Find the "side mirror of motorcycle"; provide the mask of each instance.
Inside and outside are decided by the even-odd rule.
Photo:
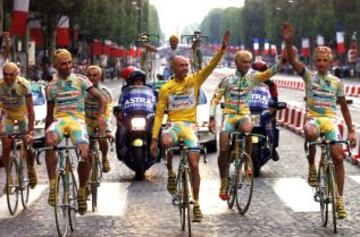
[[[276,108],[279,110],[284,109],[287,107],[287,103],[285,102],[277,102]]]

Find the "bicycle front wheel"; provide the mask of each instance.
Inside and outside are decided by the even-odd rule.
[[[324,227],[327,225],[328,217],[328,200],[327,196],[328,184],[326,175],[325,170],[323,166],[320,166],[318,170],[318,184],[317,191],[318,199],[320,206],[320,212],[321,216],[322,224]]]
[[[244,215],[248,209],[251,202],[253,187],[253,181],[254,175],[252,162],[251,157],[246,154],[247,153],[242,153],[239,162],[240,163],[236,165],[235,175],[236,174],[235,186],[236,188],[236,201],[238,210],[241,215]]]
[[[101,170],[99,158],[98,154],[95,154],[92,164],[91,181],[91,190],[92,206],[92,210],[94,213],[97,207],[97,198],[98,188],[100,184],[100,176]]]
[[[177,189],[176,196],[175,198],[178,206],[179,212],[181,229],[184,230],[185,228],[185,223],[186,219],[185,212],[185,207],[184,202],[185,194],[184,196],[185,190],[185,175],[183,175],[183,171],[181,170],[179,170],[177,178]]]
[[[68,192],[69,202],[69,209],[68,207],[69,220],[71,231],[75,231],[76,225],[76,214],[78,209],[77,196],[77,185],[74,173],[73,174],[72,168],[68,174],[68,186],[69,194]]]
[[[69,198],[67,187],[65,174],[61,172],[57,173],[55,190],[56,194],[55,199],[55,204],[54,208],[55,212],[55,217],[56,225],[58,233],[59,236],[62,237],[66,236],[68,229],[68,214],[69,202],[68,198]]]
[[[334,167],[330,165],[328,171],[328,182],[329,180],[328,196],[332,211],[333,226],[334,232],[335,233],[337,233],[336,212],[336,200],[335,202],[336,194],[336,185],[334,175]]]
[[[18,171],[18,164],[15,158],[13,157],[11,158],[10,159],[9,168],[9,172],[7,173],[7,177],[6,188],[5,188],[7,199],[8,209],[11,215],[15,215],[18,205],[19,185],[19,181],[17,173]]]
[[[188,228],[188,236],[191,237],[191,212],[192,214],[191,206],[191,202],[190,204],[192,192],[190,174],[189,170],[185,170],[184,173],[184,199],[183,197],[184,205],[184,215],[187,215],[187,218],[183,218],[187,220]]]
[[[19,178],[19,185],[21,193],[21,199],[23,208],[26,209],[29,199],[30,188],[29,185],[28,169],[26,162],[25,157],[20,159],[19,168],[20,177]]]

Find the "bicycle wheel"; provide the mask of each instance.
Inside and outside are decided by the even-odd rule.
[[[26,209],[29,199],[30,188],[29,185],[28,169],[26,161],[26,160],[25,156],[24,158],[21,158],[19,164],[19,170],[20,176],[19,181],[19,185],[21,193],[21,199],[23,208]]]
[[[335,202],[336,194],[336,185],[334,175],[334,167],[330,165],[328,171],[328,193],[329,202],[331,206],[332,212],[333,225],[334,233],[337,233],[336,212],[336,200]]]
[[[97,207],[97,195],[99,184],[100,186],[99,174],[101,171],[99,165],[99,158],[98,154],[95,154],[92,164],[91,181],[91,190],[92,206],[92,210],[94,213]]]
[[[18,171],[18,165],[17,160],[13,157],[10,158],[9,169],[9,173],[7,173],[6,192],[7,199],[8,209],[11,215],[15,215],[18,205],[19,185],[19,181],[17,173]]]
[[[177,191],[175,199],[177,203],[179,211],[180,221],[181,229],[184,230],[185,228],[185,212],[184,199],[184,195],[185,185],[183,171],[181,170],[179,170],[177,178]]]
[[[234,181],[236,180],[236,176],[234,174],[230,176],[232,177],[230,179],[228,176],[229,181],[229,185],[228,190],[229,199],[227,201],[228,206],[231,210],[233,206],[235,201],[236,192],[237,188],[236,184],[238,184]]]
[[[244,215],[248,209],[251,202],[253,187],[253,179],[254,175],[253,171],[253,167],[251,159],[246,153],[241,153],[240,156],[239,164],[236,165],[236,172],[235,170],[236,177],[235,181],[236,185],[236,201],[238,210],[241,215]],[[247,161],[246,163],[243,161]]]
[[[184,215],[187,215],[187,219],[188,229],[188,236],[191,237],[191,216],[192,212],[191,203],[191,197],[190,199],[192,192],[190,174],[189,170],[185,170],[184,173],[184,200]]]
[[[55,204],[54,208],[55,212],[55,218],[57,230],[60,237],[66,236],[68,229],[68,210],[69,206],[68,201],[68,193],[65,174],[62,172],[58,172],[56,177],[56,181],[55,192],[56,192],[55,199]]]
[[[73,174],[72,168],[68,174],[68,185],[69,191],[68,195],[69,199],[69,206],[68,210],[69,218],[69,222],[71,230],[71,231],[75,231],[76,225],[76,214],[78,209],[77,196],[77,185],[74,173]]]
[[[319,202],[320,206],[320,212],[321,216],[322,224],[324,227],[327,225],[328,217],[328,200],[327,196],[328,184],[326,175],[325,170],[323,166],[320,166],[318,170],[318,186],[316,189],[317,201]]]

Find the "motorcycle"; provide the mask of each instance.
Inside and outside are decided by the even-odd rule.
[[[276,122],[276,111],[286,108],[287,104],[284,102],[277,102],[272,99],[269,90],[267,86],[256,86],[252,92],[250,102],[250,108],[253,126],[252,135],[252,153],[251,155],[253,164],[254,174],[255,177],[259,176],[261,167],[267,163],[272,157],[274,161],[275,160],[279,160],[278,155],[276,150],[275,150],[279,143],[279,129]]]
[[[135,172],[135,180],[143,180],[145,171],[153,165],[157,161],[151,157],[152,156],[149,149],[151,141],[151,131],[154,119],[155,97],[152,89],[147,86],[129,86],[124,89],[119,102],[119,106],[114,107],[114,113],[117,118],[116,145],[117,157],[128,167]]]

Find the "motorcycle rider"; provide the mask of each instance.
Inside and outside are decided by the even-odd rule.
[[[229,196],[227,191],[229,183],[228,178],[226,177],[229,166],[228,158],[229,140],[229,134],[235,130],[235,127],[238,123],[240,131],[246,134],[251,133],[253,127],[250,115],[250,109],[248,104],[251,96],[251,92],[254,87],[267,80],[281,69],[285,61],[280,62],[263,72],[256,72],[250,69],[252,57],[252,53],[246,50],[238,50],[233,57],[237,68],[234,74],[224,78],[220,83],[215,92],[214,98],[211,105],[209,123],[209,130],[215,132],[216,123],[215,118],[217,104],[221,101],[222,97],[225,97],[224,119],[221,130],[220,137],[220,151],[218,159],[218,163],[221,182],[219,196],[222,200],[228,200]],[[251,155],[252,145],[251,136],[246,136],[246,153]]]

